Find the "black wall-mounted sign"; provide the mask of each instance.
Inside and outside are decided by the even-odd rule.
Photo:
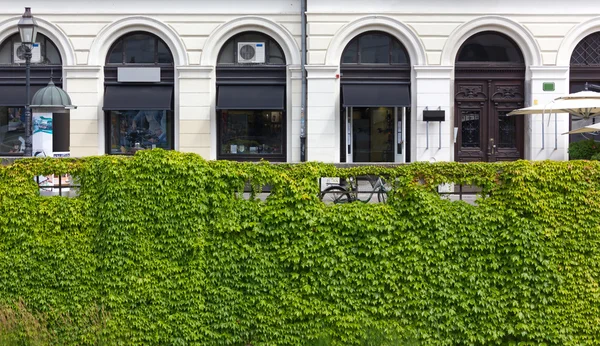
[[[423,113],[423,121],[433,121],[440,122],[445,121],[445,111],[443,110],[424,110]]]

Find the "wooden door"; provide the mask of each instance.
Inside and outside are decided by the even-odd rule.
[[[455,125],[458,129],[455,150],[456,161],[466,162],[475,161],[509,161],[523,158],[524,136],[524,120],[522,116],[515,116],[509,117],[505,115],[514,109],[522,107],[524,98],[523,80],[512,80],[474,79],[472,80],[457,80],[455,87]]]

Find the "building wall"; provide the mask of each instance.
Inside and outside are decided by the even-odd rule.
[[[592,32],[600,30],[600,3],[589,0],[570,2],[531,0],[480,1],[466,0],[459,3],[441,0],[426,0],[411,3],[385,0],[336,0],[308,0],[308,159],[331,162],[340,161],[339,60],[345,45],[357,34],[370,30],[384,30],[397,37],[407,48],[413,65],[412,80],[412,160],[454,161],[453,110],[454,60],[459,47],[468,37],[480,31],[491,30],[502,32],[514,39],[523,51],[527,66],[526,104],[545,103],[568,92],[568,68],[570,53],[580,39]],[[40,24],[40,31],[53,39],[64,55],[63,86],[79,109],[71,111],[71,151],[73,156],[104,154],[103,66],[108,48],[119,36],[132,31],[143,30],[155,33],[167,43],[173,52],[176,67],[175,108],[177,150],[197,153],[208,159],[216,159],[215,67],[218,51],[227,39],[240,31],[253,30],[268,33],[283,46],[288,64],[288,161],[299,161],[301,84],[300,57],[300,0],[275,0],[235,1],[207,0],[199,1],[173,0],[167,3],[157,0],[108,2],[104,1],[89,2],[66,0],[50,2],[39,0],[28,3]],[[568,117],[559,115],[557,120],[533,116],[526,119],[526,159],[567,159],[568,138],[559,134],[568,131]],[[436,135],[431,136],[429,150],[426,141],[426,123],[421,121],[424,107],[445,109],[448,120],[442,123],[442,142],[439,150]],[[25,5],[17,1],[5,1],[0,19],[0,40],[14,32]],[[550,81],[556,83],[556,92],[543,92],[541,84]],[[438,132],[437,124],[430,124],[430,134]]]

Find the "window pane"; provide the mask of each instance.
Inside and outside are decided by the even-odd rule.
[[[400,42],[394,39],[392,39],[391,63],[394,64],[405,64],[409,63],[409,60],[404,49],[404,48]]]
[[[348,63],[349,64],[354,63],[358,63],[358,41],[357,39],[353,39],[346,47],[343,53],[342,60],[342,64]]]
[[[109,53],[108,63],[119,63],[119,64],[123,63],[123,41],[121,40],[113,46],[113,50]]]
[[[45,48],[45,52],[44,63],[47,64],[60,65],[62,64],[60,54],[57,49],[55,45],[48,39],[46,39],[45,41],[44,39]]]
[[[462,110],[461,113],[461,125],[462,147],[467,148],[480,148],[480,111],[476,110]]]
[[[16,154],[23,153],[25,148],[25,117],[23,108],[18,108],[0,107],[0,153],[7,154]]]
[[[172,63],[173,59],[170,51],[166,44],[160,40],[158,40],[158,63]]]
[[[368,34],[360,37],[359,41],[360,51],[360,63],[365,64],[375,63],[388,64],[390,60],[389,54],[390,50],[389,44],[390,40],[389,36],[385,34]]]
[[[154,37],[143,34],[135,34],[126,38],[125,43],[125,63],[155,63],[155,44],[156,40]]]
[[[504,62],[523,63],[524,61],[522,54],[518,46],[507,37],[497,33],[482,33],[469,38],[463,45],[458,55],[458,61],[465,62]]]
[[[149,111],[145,110],[139,111],[134,110],[132,111],[110,111],[110,153],[115,154],[132,154],[139,150],[156,148],[173,149],[173,140],[172,136],[173,120],[173,111]]]
[[[507,116],[508,112],[506,111],[500,111],[498,114],[498,129],[499,133],[498,146],[500,148],[516,148],[516,135],[517,137],[516,128],[516,116]]]
[[[257,157],[283,153],[283,121],[284,114],[280,111],[261,111],[257,110],[239,111],[234,111],[222,110],[220,113],[220,143],[221,145],[220,154],[249,155],[256,155]]]
[[[12,48],[13,45],[12,40],[8,39],[3,42],[3,43],[0,47],[0,64],[12,64],[12,56],[13,52],[11,48]]]
[[[279,47],[277,43],[274,40],[270,40],[268,47],[269,51],[268,54],[267,63],[272,64],[281,64],[281,65],[285,64],[285,58],[283,52]]]

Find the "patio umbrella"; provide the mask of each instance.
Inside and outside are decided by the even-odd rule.
[[[545,106],[538,105],[530,107],[515,110],[507,114],[510,115],[543,114],[558,113],[567,113],[581,117],[585,119],[599,115],[600,115],[600,93],[591,91],[582,91],[557,98]]]
[[[595,132],[600,131],[600,123],[596,124],[590,125],[589,126],[585,126],[581,128],[564,133],[562,134],[577,134],[584,133]]]

